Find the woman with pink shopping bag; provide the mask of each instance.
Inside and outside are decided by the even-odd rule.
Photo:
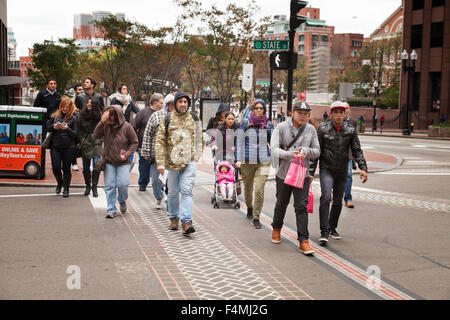
[[[273,134],[271,142],[272,164],[277,169],[276,182],[276,196],[277,200],[274,212],[273,223],[272,242],[276,244],[281,243],[281,231],[286,211],[292,194],[294,195],[294,205],[296,217],[298,239],[300,243],[299,247],[299,251],[306,255],[312,255],[314,253],[309,244],[308,219],[307,207],[310,187],[309,166],[309,160],[318,158],[320,155],[320,148],[316,130],[313,126],[308,123],[309,115],[311,110],[307,103],[301,101],[296,103],[293,109],[292,118],[278,125]]]

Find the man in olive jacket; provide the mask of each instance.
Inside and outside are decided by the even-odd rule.
[[[163,176],[166,169],[168,170],[168,209],[170,216],[170,230],[178,230],[179,215],[181,215],[182,230],[185,235],[195,232],[192,222],[193,198],[193,191],[197,167],[197,163],[201,157],[203,148],[202,127],[196,116],[188,111],[191,104],[190,97],[182,92],[178,92],[175,97],[174,101],[175,111],[169,114],[162,120],[157,134],[155,146],[157,167],[158,170]],[[180,191],[182,196],[181,207],[179,197]]]
[[[320,222],[321,236],[318,241],[324,246],[328,241],[329,234],[335,241],[342,238],[336,230],[339,218],[342,208],[342,203],[344,191],[347,179],[349,148],[353,156],[361,171],[360,176],[364,184],[367,180],[367,165],[360,144],[356,129],[345,122],[345,103],[338,101],[332,104],[330,108],[331,117],[331,121],[321,124],[318,129],[318,138],[321,151],[320,160],[320,178],[321,190],[320,207],[319,211],[320,215]],[[310,172],[311,179],[313,177],[317,166],[317,159],[311,161]],[[333,192],[333,204],[330,212],[331,193]]]

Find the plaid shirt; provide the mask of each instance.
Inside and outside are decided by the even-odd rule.
[[[153,113],[148,122],[144,133],[141,151],[141,155],[144,157],[149,157],[155,159],[155,145],[156,137],[159,127],[160,123],[167,113],[165,109],[162,109],[154,113]]]

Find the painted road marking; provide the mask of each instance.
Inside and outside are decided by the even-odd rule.
[[[34,197],[52,197],[50,196],[58,197],[62,197],[62,194],[58,195],[57,195],[54,193],[50,194],[29,194],[11,195],[0,195],[0,198],[15,198]],[[70,196],[73,196],[84,195],[84,193],[70,193]]]

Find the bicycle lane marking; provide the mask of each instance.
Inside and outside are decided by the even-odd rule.
[[[310,244],[315,252],[313,259],[316,258],[320,261],[346,277],[365,289],[373,293],[379,297],[386,300],[417,300],[415,298],[381,279],[375,278],[366,271],[327,249],[310,240]],[[282,231],[282,237],[287,240],[296,247],[298,246],[297,233],[291,228],[287,226],[283,226]],[[260,219],[262,224],[271,231],[272,218],[262,211]],[[245,203],[241,201],[241,209],[234,209],[242,215],[246,215],[246,207]],[[201,186],[206,190],[213,193],[214,186]]]

